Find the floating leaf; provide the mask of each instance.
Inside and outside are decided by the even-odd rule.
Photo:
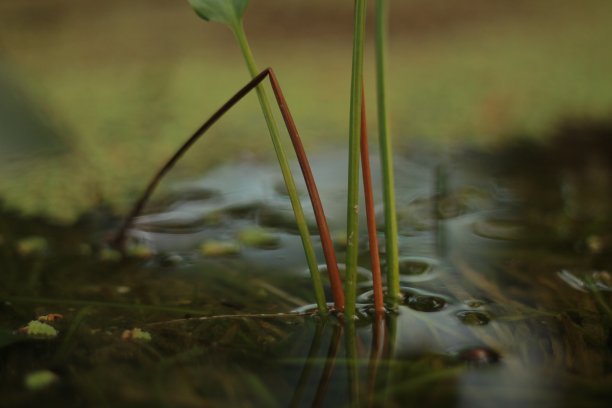
[[[246,8],[248,4],[248,0],[188,0],[188,1],[196,13],[202,18],[208,21],[214,21],[229,25],[231,27],[239,24],[244,14]]]
[[[45,323],[41,322],[37,320],[33,320],[28,323],[28,325],[21,329],[19,331],[24,333],[31,337],[42,338],[53,338],[58,335],[58,331],[53,327]]]
[[[128,341],[132,340],[133,341],[141,341],[146,342],[151,341],[152,337],[150,333],[139,328],[135,328],[131,330],[125,330],[122,334],[122,339]]]
[[[38,391],[47,388],[58,381],[59,377],[54,372],[47,370],[40,370],[28,374],[24,379],[24,384],[27,389],[31,391]]]

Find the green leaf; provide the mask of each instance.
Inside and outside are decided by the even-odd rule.
[[[243,17],[245,10],[248,4],[248,0],[188,0],[188,1],[196,13],[202,18],[208,21],[214,21],[229,25],[231,27],[238,25]]]

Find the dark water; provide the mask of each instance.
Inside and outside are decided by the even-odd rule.
[[[312,298],[305,262],[287,198],[274,165],[255,163],[228,164],[199,179],[184,182],[152,204],[131,233],[134,246],[126,258],[104,247],[103,238],[117,218],[101,209],[86,215],[72,228],[55,227],[39,219],[25,219],[5,211],[0,219],[0,372],[1,406],[170,406],[174,407],[227,406],[442,406],[481,407],[604,406],[611,395],[612,249],[612,129],[603,125],[566,126],[550,144],[517,143],[494,152],[465,152],[443,156],[428,154],[398,155],[396,164],[403,300],[399,308],[379,320],[369,312],[372,301],[365,234],[359,287],[360,317],[353,325],[290,311],[307,310]],[[345,168],[338,153],[312,159],[341,260]],[[48,323],[58,330],[57,336],[31,336],[18,330],[35,318],[53,312],[64,317]],[[244,233],[256,227],[262,241],[244,239]],[[139,340],[136,327],[152,336]]]

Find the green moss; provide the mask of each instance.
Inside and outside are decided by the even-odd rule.
[[[38,391],[47,388],[57,382],[60,378],[54,372],[47,370],[40,370],[29,373],[25,376],[24,380],[24,384],[27,389],[31,391]]]
[[[232,241],[207,241],[202,243],[200,247],[200,252],[205,256],[211,257],[224,256],[235,255],[240,252],[240,246],[236,242]]]
[[[28,324],[23,330],[28,336],[36,337],[49,338],[53,338],[58,335],[58,331],[53,327],[45,323],[41,322],[37,320],[32,320]]]
[[[241,230],[237,237],[238,241],[244,245],[259,248],[266,248],[271,249],[279,247],[280,243],[280,239],[279,236],[270,230],[258,227],[250,227]]]
[[[48,250],[48,244],[47,240],[43,237],[35,236],[24,238],[18,241],[16,245],[16,249],[18,253],[22,256],[34,256],[42,254]]]

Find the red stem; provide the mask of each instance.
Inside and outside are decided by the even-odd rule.
[[[160,169],[154,176],[141,196],[125,219],[111,243],[115,248],[124,249],[126,235],[134,220],[142,210],[162,178],[203,134],[246,95],[256,88],[268,75],[293,145],[304,177],[314,211],[330,279],[330,283],[335,307],[340,311],[344,311],[344,293],[337,265],[337,261],[324,211],[310,166],[298,132],[277,79],[272,69],[267,68],[251,80],[214,113],[177,151]]]
[[[363,173],[363,180],[365,201],[367,222],[371,262],[373,285],[375,310],[377,314],[384,313],[384,308],[382,282],[376,224],[371,173],[369,158],[369,153],[367,127],[364,91],[362,90],[360,147],[361,155],[361,162]]]
[[[306,185],[313,207],[329,276],[335,307],[338,311],[343,311],[345,305],[343,288],[337,264],[337,260],[331,236],[318,191],[311,169],[296,126],[276,77],[272,69],[269,69],[269,77],[278,105],[283,117],[295,151]]]

